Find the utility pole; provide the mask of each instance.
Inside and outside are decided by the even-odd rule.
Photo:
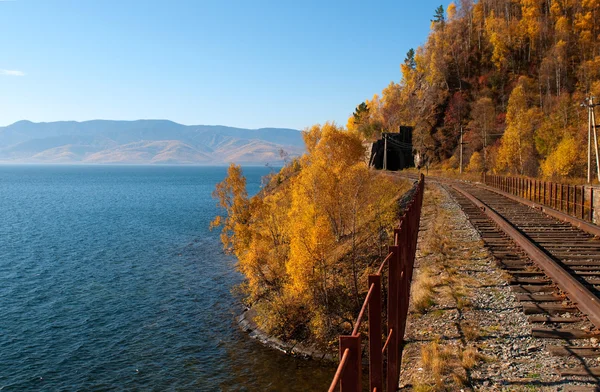
[[[587,182],[591,184],[591,111],[588,106],[588,156],[587,177]]]
[[[599,183],[600,181],[600,158],[598,149],[597,132],[595,120],[595,115],[594,108],[598,104],[594,104],[593,101],[595,97],[591,96],[590,100],[591,121],[594,134],[594,141],[596,158],[597,174]]]
[[[463,129],[461,125],[460,130],[460,152],[459,169],[459,173],[462,174],[463,170]]]
[[[483,149],[483,157],[484,165],[483,169],[484,173],[487,172],[487,129],[484,128],[484,132]]]
[[[384,139],[384,154],[383,169],[386,170],[387,170],[387,137],[384,132],[384,134],[382,134]]]
[[[587,179],[588,183],[591,183],[591,165],[592,157],[591,159],[592,151],[592,132],[593,130],[594,142],[594,151],[596,158],[596,169],[599,182],[600,180],[600,158],[598,149],[598,145],[597,128],[595,120],[595,114],[594,107],[600,105],[593,102],[595,97],[591,96],[584,101],[580,106],[588,108],[588,156]]]

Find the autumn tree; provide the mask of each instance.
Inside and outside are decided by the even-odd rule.
[[[555,154],[559,144],[581,139],[587,117],[579,105],[587,95],[600,94],[600,26],[596,21],[600,18],[600,0],[563,0],[551,1],[529,0],[459,0],[449,4],[445,13],[443,7],[436,8],[427,40],[422,46],[408,52],[400,66],[402,78],[387,85],[374,103],[370,119],[378,118],[382,131],[394,130],[398,124],[414,127],[413,145],[419,158],[425,157],[433,164],[449,159],[454,153],[457,124],[467,125],[468,155],[478,151],[482,156],[485,168],[503,172],[535,175],[551,154]],[[467,123],[456,120],[457,93],[463,98],[469,111]],[[519,101],[526,106],[519,107],[514,103]]]
[[[534,131],[541,119],[541,114],[538,108],[530,104],[530,98],[528,95],[528,88],[530,88],[531,81],[525,77],[521,77],[517,86],[513,90],[509,99],[506,119],[507,123],[507,127],[501,140],[500,148],[498,154],[497,169],[502,172],[507,172],[512,174],[529,175],[536,175],[537,167],[534,154]]]
[[[441,28],[443,28],[445,21],[445,16],[444,9],[443,5],[441,5],[435,9],[434,16],[432,20],[431,19],[432,25],[433,26],[438,26]]]
[[[581,143],[572,136],[568,135],[563,138],[552,152],[546,158],[541,165],[542,173],[545,177],[551,178],[560,177],[570,177],[576,174],[581,175],[584,173],[585,161],[583,149],[581,147]]]
[[[490,140],[492,140],[490,135],[494,133],[495,129],[496,119],[495,108],[492,99],[487,97],[483,97],[474,102],[471,112],[471,119],[468,124],[468,128],[473,135],[472,142],[474,145],[471,147],[476,151],[482,150],[483,167],[485,171],[488,167],[487,151]]]
[[[218,185],[215,194],[225,213],[223,217],[215,220],[214,225],[222,226],[224,246],[238,257],[238,268],[245,277],[243,288],[246,300],[257,312],[256,320],[262,328],[284,338],[311,339],[326,343],[335,335],[344,331],[343,326],[348,320],[352,320],[364,294],[363,282],[368,264],[379,252],[382,239],[387,238],[397,216],[395,200],[401,194],[399,184],[370,170],[365,163],[365,151],[359,131],[348,131],[331,123],[309,127],[303,133],[307,153],[300,158],[292,161],[276,175],[272,176],[263,191],[250,199],[245,192],[245,182],[238,166],[231,166],[226,179]],[[382,227],[387,235],[382,236]]]
[[[248,245],[248,226],[250,222],[250,203],[246,188],[246,180],[239,165],[231,164],[228,169],[226,179],[217,185],[212,196],[218,200],[218,206],[227,212],[225,217],[217,216],[211,223],[211,228],[222,226],[221,238],[225,251],[229,253],[234,253],[244,248]]]

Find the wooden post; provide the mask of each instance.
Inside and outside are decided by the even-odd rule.
[[[368,275],[368,288],[373,284],[373,289],[368,306],[368,323],[369,345],[369,390],[373,391],[375,387],[377,391],[383,391],[383,367],[382,344],[382,328],[381,305],[381,276],[377,274]]]
[[[459,169],[459,173],[462,174],[463,170],[462,171],[463,165],[463,134],[462,125],[460,128],[460,156]]]
[[[340,359],[341,359],[346,349],[349,349],[350,354],[349,354],[346,366],[340,380],[340,392],[362,392],[361,378],[362,374],[361,349],[361,339],[359,334],[355,336],[340,336],[339,339]]]
[[[597,132],[595,120],[595,115],[594,106],[595,106],[593,102],[594,97],[590,97],[591,119],[591,124],[594,134],[594,143],[596,159],[596,165],[598,180],[600,183],[600,158],[598,148]]]
[[[587,181],[589,185],[591,182],[591,125],[591,109],[589,106],[589,99],[588,102],[588,155],[587,176]]]
[[[590,187],[590,215],[589,213],[591,223],[594,223],[594,218],[593,220],[594,214],[594,191],[592,187]]]

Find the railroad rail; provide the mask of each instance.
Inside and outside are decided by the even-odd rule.
[[[340,361],[328,392],[333,392],[339,386],[342,392],[362,392],[362,377],[363,369],[360,327],[366,313],[368,317],[368,350],[369,392],[379,392],[386,391],[395,391],[398,387],[404,335],[408,310],[410,292],[424,189],[424,177],[421,173],[412,198],[408,203],[398,225],[394,230],[394,245],[389,247],[389,252],[381,264],[377,273],[368,275],[368,292],[350,335],[339,336],[339,353]],[[382,279],[387,265],[387,325],[385,334],[382,333],[382,297]],[[386,368],[384,378],[384,363]]]
[[[557,343],[546,347],[551,354],[562,356],[575,356],[579,360],[580,366],[557,369],[561,376],[576,376],[591,377],[596,383],[600,381],[600,368],[596,359],[600,357],[600,348],[597,343],[600,335],[600,243],[598,227],[578,219],[556,210],[533,203],[511,193],[505,192],[507,188],[501,185],[502,190],[474,184],[439,179],[443,185],[460,205],[496,259],[497,264],[511,275],[510,284],[532,325],[532,335],[539,338],[554,339]],[[529,185],[513,187],[526,191]],[[540,189],[538,183],[532,182],[534,188]]]
[[[483,175],[483,183],[488,186],[493,187],[511,195],[517,196],[564,213],[570,216],[593,223],[598,219],[594,217],[597,213],[598,205],[597,207],[598,191],[595,196],[594,187],[583,185],[573,185],[522,177],[515,177],[495,175]]]

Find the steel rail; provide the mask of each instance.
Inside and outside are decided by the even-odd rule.
[[[470,185],[494,192],[498,194],[540,211],[559,220],[570,224],[575,227],[592,235],[600,237],[600,226],[594,224],[565,213],[540,203],[534,202],[529,200],[481,183],[467,182]],[[451,185],[456,182],[460,182],[461,180],[452,179],[434,176],[429,176],[430,179],[433,180]],[[412,174],[406,173],[404,176],[408,178],[412,178]]]
[[[474,184],[474,186],[491,191],[528,206],[539,210],[546,214],[562,221],[568,223],[577,228],[595,236],[600,236],[600,227],[596,225],[557,210],[536,202],[531,201],[526,199],[483,184]]]
[[[598,298],[594,294],[550,257],[541,249],[533,243],[518,230],[486,204],[474,196],[454,184],[450,184],[453,188],[464,196],[480,209],[487,216],[519,246],[525,251],[528,255],[553,281],[582,312],[587,316],[590,321],[596,328],[600,329],[600,303]]]

